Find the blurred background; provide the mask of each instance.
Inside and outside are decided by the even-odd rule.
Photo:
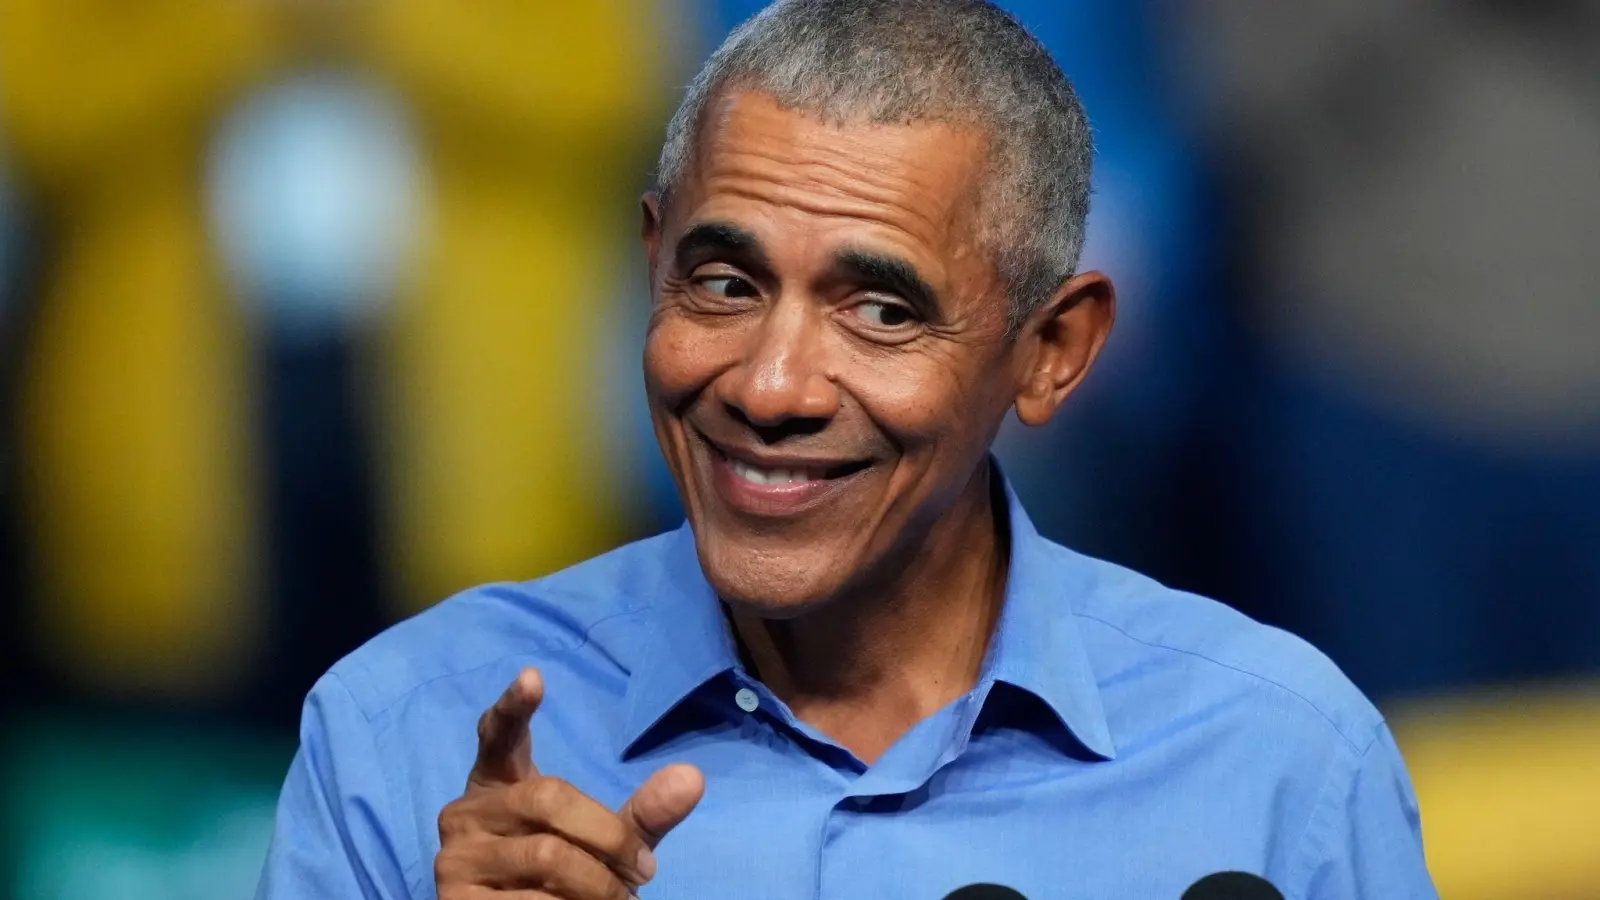
[[[581,2],[0,0],[0,653],[10,700],[0,757],[0,895],[21,900],[249,898],[305,691],[328,665],[384,626],[473,583],[533,577],[680,520],[642,405],[637,363],[648,299],[636,243],[637,209],[671,105],[706,52],[761,4],[748,0],[585,0]],[[1000,452],[1039,525],[1055,539],[1223,600],[1314,641],[1386,709],[1411,763],[1440,892],[1456,900],[1575,900],[1600,896],[1600,258],[1600,1],[1579,0],[1015,0],[1003,3],[1048,44],[1083,95],[1101,146],[1086,265],[1109,270],[1122,288],[1119,328],[1100,368],[1057,424],[1003,435]]]

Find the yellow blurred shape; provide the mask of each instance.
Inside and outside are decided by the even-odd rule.
[[[354,35],[374,66],[396,78],[434,129],[435,138],[458,136],[484,153],[499,152],[532,167],[564,157],[581,162],[583,152],[615,153],[653,138],[660,125],[663,3],[658,0],[585,0],[581,2],[532,3],[521,0],[480,0],[469,5],[447,0],[388,0],[363,6]],[[635,173],[612,169],[611,175],[623,178]]]
[[[601,405],[609,361],[600,352],[620,310],[617,259],[631,250],[637,196],[663,117],[655,3],[637,0],[552,3],[397,0],[363,7],[361,25],[353,30],[364,57],[403,91],[419,123],[429,169],[428,212],[413,282],[398,304],[377,361],[386,393],[380,417],[386,454],[387,548],[406,613],[475,582],[534,577],[610,548],[623,535],[625,495],[605,458],[606,422],[616,414]]]
[[[48,243],[37,329],[26,348],[20,442],[23,497],[39,606],[30,614],[47,657],[70,680],[108,691],[186,696],[219,694],[248,667],[260,612],[254,605],[254,471],[246,456],[250,413],[249,357],[233,306],[216,281],[200,198],[200,168],[210,119],[239,86],[266,71],[274,38],[265,3],[184,3],[178,0],[10,0],[0,5],[0,127],[23,180],[35,189]]]
[[[64,254],[70,262],[47,295],[25,377],[24,444],[45,650],[71,680],[127,692],[199,697],[223,690],[244,666],[259,614],[253,603],[253,494],[247,458],[249,419],[246,349],[231,307],[220,301],[209,278],[199,226],[176,192],[153,192],[111,223],[77,234]]]
[[[1452,900],[1590,900],[1600,895],[1600,684],[1565,687],[1506,689],[1487,693],[1414,702],[1391,710],[1389,719],[1411,771],[1419,799],[1429,864],[1442,897]]]
[[[235,88],[268,70],[281,37],[269,3],[194,3],[187,0],[8,0],[0,5],[0,106],[8,148],[32,181],[48,188],[93,189],[129,177],[129,160],[182,151],[198,155],[206,122]],[[174,135],[186,138],[183,149],[170,145]],[[197,168],[197,159],[174,160]]]

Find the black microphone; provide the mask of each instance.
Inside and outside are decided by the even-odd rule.
[[[1185,891],[1180,900],[1285,900],[1284,895],[1264,878],[1244,872],[1219,872],[1204,877]],[[943,900],[1028,900],[1025,896],[1013,889],[995,884],[984,883],[964,886],[948,894]]]
[[[1183,893],[1181,900],[1284,900],[1284,895],[1268,881],[1258,876],[1242,872],[1220,872],[1203,877]]]
[[[957,889],[946,896],[943,900],[1028,900],[1024,895],[1013,889],[999,885],[986,883],[968,885]]]

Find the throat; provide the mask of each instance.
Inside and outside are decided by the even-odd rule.
[[[856,705],[833,703],[829,704],[804,704],[794,710],[795,714],[868,766],[873,765],[916,726],[947,704],[926,709],[920,704],[870,704]]]
[[[977,682],[1003,604],[1009,543],[1004,513],[992,515],[986,483],[975,507],[953,509],[941,518],[941,527],[916,544],[921,550],[898,567],[901,576],[873,590],[835,599],[805,615],[783,620],[765,619],[749,611],[730,607],[729,614],[747,667],[802,719],[870,765],[914,727],[972,689]]]

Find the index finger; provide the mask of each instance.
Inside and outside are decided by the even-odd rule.
[[[468,778],[468,788],[515,783],[537,774],[532,761],[530,721],[543,699],[543,683],[538,669],[524,668],[492,706],[484,712],[478,723],[478,749],[476,759]]]

